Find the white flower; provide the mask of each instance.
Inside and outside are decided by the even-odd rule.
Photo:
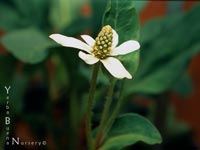
[[[72,37],[69,37],[58,34],[54,34],[50,35],[50,38],[54,40],[58,43],[66,47],[70,47],[79,49],[85,51],[86,53],[79,51],[79,57],[87,63],[91,65],[96,63],[99,61],[101,61],[107,70],[115,77],[120,79],[125,78],[131,79],[132,78],[131,74],[127,71],[119,60],[111,56],[113,56],[124,55],[139,49],[140,48],[140,44],[136,41],[134,40],[130,40],[125,42],[118,46],[117,47],[118,41],[118,35],[115,30],[110,27],[112,26],[107,25],[105,26],[104,26],[99,34],[95,40],[91,37],[88,35],[81,35],[81,36],[86,43],[82,42],[82,41]]]

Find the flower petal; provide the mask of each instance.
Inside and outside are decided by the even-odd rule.
[[[134,40],[131,40],[127,41],[123,43],[119,46],[115,48],[112,50],[110,55],[112,56],[123,55],[124,55],[139,49],[140,47],[140,46],[139,42],[138,42]]]
[[[112,48],[113,49],[117,46],[118,42],[118,36],[117,32],[113,29],[112,28],[113,35]]]
[[[87,35],[81,35],[81,36],[87,44],[91,47],[93,47],[95,43],[95,41],[91,36]]]
[[[85,61],[85,63],[89,64],[91,64],[89,65],[94,64],[99,61],[99,59],[95,57],[90,54],[83,53],[82,51],[79,51],[79,54],[78,54],[81,59]]]
[[[130,73],[125,69],[121,62],[117,59],[112,57],[108,57],[107,59],[103,60],[101,60],[101,61],[107,70],[115,77],[120,79],[125,78],[131,79],[132,77]]]
[[[90,46],[80,40],[77,39],[72,37],[68,37],[60,34],[53,34],[49,36],[49,37],[58,43],[66,47],[70,47],[75,48],[86,51],[86,52],[90,53],[90,52],[92,49]]]

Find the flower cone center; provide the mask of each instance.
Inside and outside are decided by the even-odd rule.
[[[94,57],[96,57],[100,59],[104,59],[108,57],[110,53],[112,44],[113,36],[112,30],[111,26],[107,25],[105,26],[104,26],[98,35],[95,40],[96,41],[94,45],[92,53],[96,56]]]

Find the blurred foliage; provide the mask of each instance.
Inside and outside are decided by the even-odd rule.
[[[149,1],[144,1],[146,0],[142,1],[136,0],[135,3],[135,8],[138,13],[142,10],[143,10],[143,9],[146,5],[148,2]]]
[[[47,21],[46,14],[48,11],[48,7],[49,1],[45,0],[28,0],[24,2],[25,1],[19,0],[2,0],[0,5],[2,9],[0,9],[1,13],[0,12],[1,15],[0,16],[2,20],[0,25],[1,29],[7,30],[9,31],[20,28],[23,28],[27,26],[37,26],[37,27],[45,29],[47,24]],[[34,20],[33,17],[33,13],[34,15]]]
[[[0,24],[0,28],[6,30],[11,30],[15,28],[17,27],[15,26],[18,26],[20,22],[20,18],[18,14],[11,6],[1,3],[0,6],[0,16],[1,20]]]
[[[173,91],[181,95],[182,96],[187,96],[194,90],[192,82],[190,77],[187,72],[183,74],[179,79],[180,80],[176,82],[178,83],[175,83],[173,88],[172,89]]]
[[[174,110],[173,106],[169,106],[169,108],[166,121],[167,127],[168,135],[172,137],[174,137],[180,135],[189,131],[190,129],[189,125],[183,121],[177,120],[175,112],[175,108]]]
[[[49,17],[50,23],[55,30],[57,31],[61,30],[67,26],[75,20],[80,12],[80,9],[79,9],[81,5],[82,4],[86,2],[85,0],[77,0],[73,2],[70,1],[72,0],[52,0],[50,7],[50,12]]]
[[[199,38],[200,30],[200,19],[199,21],[200,6],[198,5],[186,13],[182,13],[174,15],[167,16],[163,18],[155,19],[145,24],[142,29],[141,36],[141,60],[139,68],[134,80],[131,80],[131,82],[127,82],[127,87],[126,94],[129,95],[134,93],[155,94],[164,93],[162,92],[168,91],[173,88],[175,84],[179,81],[180,77],[183,76],[189,63],[193,56],[197,54],[200,50]]]

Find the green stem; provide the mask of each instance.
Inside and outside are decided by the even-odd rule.
[[[99,127],[96,138],[95,143],[95,147],[98,148],[98,147],[101,143],[102,142],[101,138],[103,133],[103,128],[105,124],[106,120],[108,117],[108,115],[110,107],[112,101],[112,97],[115,84],[115,80],[113,79],[111,79],[110,87],[109,88],[108,95],[106,99],[106,101],[104,105],[104,110],[103,110],[101,119]]]
[[[110,118],[109,119],[105,129],[104,136],[102,138],[103,141],[105,139],[113,124],[118,114],[120,109],[123,102],[123,96],[122,92],[123,94],[124,85],[124,81],[122,81],[122,83],[120,91],[119,98],[116,105],[115,106],[115,107],[112,113]]]
[[[96,85],[97,78],[100,65],[100,63],[96,63],[94,66],[93,70],[92,77],[90,84],[90,88],[89,93],[88,102],[86,116],[86,130],[87,142],[89,150],[94,150],[94,147],[92,135],[92,125],[91,127],[92,114],[93,102],[94,96]]]

